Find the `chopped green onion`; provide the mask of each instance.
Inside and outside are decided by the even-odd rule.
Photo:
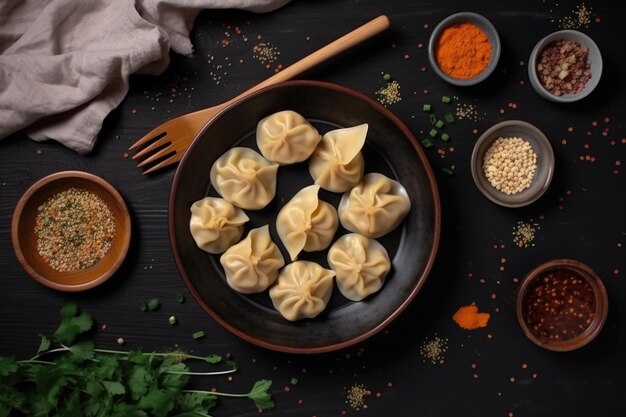
[[[201,339],[201,338],[205,337],[205,332],[201,330],[193,333],[192,336],[195,340]]]
[[[444,117],[447,122],[450,123],[454,122],[455,118],[454,117],[451,113],[447,113]]]
[[[428,138],[427,138],[422,141],[422,145],[426,148],[430,148],[434,146],[433,142]]]
[[[439,129],[440,129],[444,126],[444,122],[440,120],[437,120],[436,124],[435,122],[435,126]]]
[[[383,78],[385,81],[389,81],[391,79],[391,75],[389,73],[385,73],[383,77]]]
[[[442,133],[441,138],[444,141],[448,141],[450,138],[448,134],[446,133]]]
[[[430,114],[432,115],[429,115],[429,119],[431,124],[435,124],[437,120],[436,116],[434,114]]]
[[[449,175],[453,175],[454,172],[453,169],[448,168],[444,167],[443,169],[442,167],[442,172],[443,172]]]
[[[290,381],[291,384],[293,385],[297,385],[299,381],[297,378],[293,377],[292,377]]]
[[[168,321],[170,325],[175,325],[177,322],[177,320],[175,316],[173,315],[168,318]]]
[[[147,306],[148,310],[153,311],[159,308],[160,307],[160,303],[158,299],[152,299],[147,302]]]
[[[182,292],[178,292],[176,296],[176,298],[179,303],[183,303],[185,299],[183,294]]]
[[[446,96],[442,96],[441,101],[444,103],[450,103],[451,99],[450,97]]]
[[[431,137],[435,137],[438,133],[439,132],[435,129],[431,129],[429,133]]]
[[[431,105],[429,104],[424,104],[423,107],[423,111],[426,112],[430,112],[431,110]]]
[[[147,311],[148,307],[146,302],[145,301],[141,301],[139,304],[139,309],[144,312]]]

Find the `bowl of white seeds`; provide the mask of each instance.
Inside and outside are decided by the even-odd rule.
[[[546,136],[536,127],[528,122],[516,120],[510,120],[496,124],[485,131],[480,137],[476,143],[472,154],[471,167],[472,176],[477,187],[488,199],[497,204],[507,207],[521,207],[532,203],[541,197],[548,188],[552,179],[554,168],[554,154],[550,143]]]

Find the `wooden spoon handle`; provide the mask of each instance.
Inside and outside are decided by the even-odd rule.
[[[265,87],[279,83],[293,78],[311,68],[336,55],[381,32],[390,26],[389,20],[386,15],[381,15],[356,29],[330,43],[291,65],[262,82],[230,100],[224,104],[229,104],[234,101],[239,99]]]

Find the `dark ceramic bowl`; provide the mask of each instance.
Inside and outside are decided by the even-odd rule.
[[[26,191],[17,203],[12,220],[12,240],[16,257],[30,276],[40,283],[56,290],[74,292],[89,289],[101,284],[110,278],[122,264],[129,248],[131,236],[131,222],[128,209],[121,195],[110,183],[93,174],[77,171],[65,171],[52,174],[39,180]],[[91,267],[74,271],[60,272],[52,268],[38,252],[35,226],[39,207],[51,197],[72,187],[88,191],[100,197],[107,205],[114,215],[116,228],[112,245],[104,257]]]
[[[553,150],[549,141],[542,131],[528,122],[516,120],[510,120],[498,123],[485,131],[479,138],[475,144],[471,158],[471,172],[475,183],[480,192],[491,201],[502,206],[515,208],[529,205],[541,197],[549,187],[553,176],[555,162]],[[530,143],[537,156],[537,167],[529,188],[515,194],[507,194],[494,188],[485,175],[483,168],[484,155],[498,137],[519,137]]]
[[[426,280],[433,263],[439,242],[441,214],[437,186],[428,161],[419,144],[408,128],[394,115],[377,102],[360,93],[338,85],[311,81],[292,81],[264,89],[238,101],[216,116],[196,137],[176,171],[169,203],[169,227],[172,250],[183,279],[196,299],[212,318],[238,336],[254,344],[273,350],[296,353],[312,353],[336,350],[355,344],[380,331],[405,309],[416,295]],[[189,231],[190,207],[193,202],[208,195],[217,196],[210,183],[209,172],[214,161],[233,146],[245,146],[257,150],[255,134],[258,121],[274,112],[290,109],[302,114],[323,134],[328,130],[368,123],[369,131],[363,152],[366,172],[380,172],[403,183],[410,197],[413,208],[400,227],[378,240],[385,246],[392,260],[392,269],[381,291],[362,302],[349,301],[335,288],[328,307],[316,318],[293,322],[286,321],[273,307],[267,292],[251,295],[238,294],[228,286],[218,255],[210,255],[197,248]],[[275,220],[278,211],[297,191],[313,183],[306,163],[279,167],[276,198],[263,210],[245,212],[251,219],[244,232],[268,224],[274,242],[280,247],[285,259],[289,258],[276,233]],[[326,251],[303,254],[298,259],[314,261],[327,268]],[[342,195],[321,190],[319,197],[337,207]],[[347,232],[340,227],[335,238]]]
[[[551,101],[562,103],[574,102],[582,99],[590,94],[595,89],[599,82],[601,77],[603,66],[602,58],[599,47],[590,37],[581,32],[573,30],[562,30],[550,34],[540,40],[532,50],[528,63],[528,73],[531,84],[537,93],[541,96]],[[590,64],[591,77],[580,92],[557,96],[546,89],[542,84],[537,73],[537,63],[543,50],[552,43],[559,40],[567,40],[577,42],[588,49],[588,60]]]
[[[518,321],[525,335],[533,342],[543,348],[554,351],[570,351],[583,347],[592,341],[600,332],[606,320],[608,313],[608,297],[606,289],[599,276],[588,266],[578,261],[569,259],[553,259],[538,265],[529,272],[521,283],[518,291],[516,309]],[[533,298],[533,293],[548,274],[563,274],[567,277],[579,277],[582,283],[587,283],[586,287],[589,291],[579,291],[573,300],[571,310],[574,314],[583,313],[578,310],[582,304],[586,302],[581,300],[589,299],[589,311],[593,316],[582,327],[576,326],[566,314],[559,317],[561,323],[570,322],[561,326],[554,324],[554,328],[572,328],[572,334],[566,332],[564,337],[562,331],[551,330],[547,327],[548,319],[552,323],[558,319],[545,317],[546,327],[536,328],[537,319],[541,315],[529,312],[529,306]],[[550,298],[544,298],[545,301],[550,302]],[[575,291],[573,286],[569,292]]]
[[[499,36],[497,30],[489,20],[483,16],[479,14],[471,12],[460,12],[451,15],[442,20],[435,28],[430,37],[428,47],[428,55],[431,66],[437,75],[448,83],[459,86],[470,86],[478,84],[488,78],[494,71],[498,63],[501,52],[501,46]],[[486,68],[474,77],[464,79],[453,77],[447,74],[442,70],[437,62],[436,55],[437,43],[444,30],[448,27],[463,23],[470,23],[477,26],[484,32],[492,46],[491,56]]]

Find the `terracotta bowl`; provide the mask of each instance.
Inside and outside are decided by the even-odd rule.
[[[121,265],[129,248],[131,236],[131,222],[128,208],[118,191],[110,184],[100,177],[85,172],[73,171],[65,171],[52,174],[39,180],[28,189],[19,200],[13,215],[11,235],[15,253],[18,260],[29,275],[41,284],[56,290],[72,292],[85,290],[96,286],[108,280]],[[116,228],[111,248],[96,264],[88,268],[71,271],[60,272],[52,268],[46,260],[38,253],[35,226],[39,207],[51,197],[70,188],[82,189],[97,195],[105,202],[114,215]]]
[[[543,348],[554,351],[571,351],[587,345],[600,333],[608,314],[608,297],[606,289],[599,276],[588,266],[578,261],[570,259],[553,259],[536,266],[524,278],[519,289],[517,299],[517,317],[522,330],[531,341]],[[551,305],[564,300],[568,308],[564,309],[558,305]],[[555,294],[563,294],[555,296],[547,295],[546,288],[549,292],[556,289]],[[554,308],[556,312],[546,313],[546,308]],[[583,316],[579,319],[572,317],[579,314]],[[545,301],[550,307],[541,307]]]

